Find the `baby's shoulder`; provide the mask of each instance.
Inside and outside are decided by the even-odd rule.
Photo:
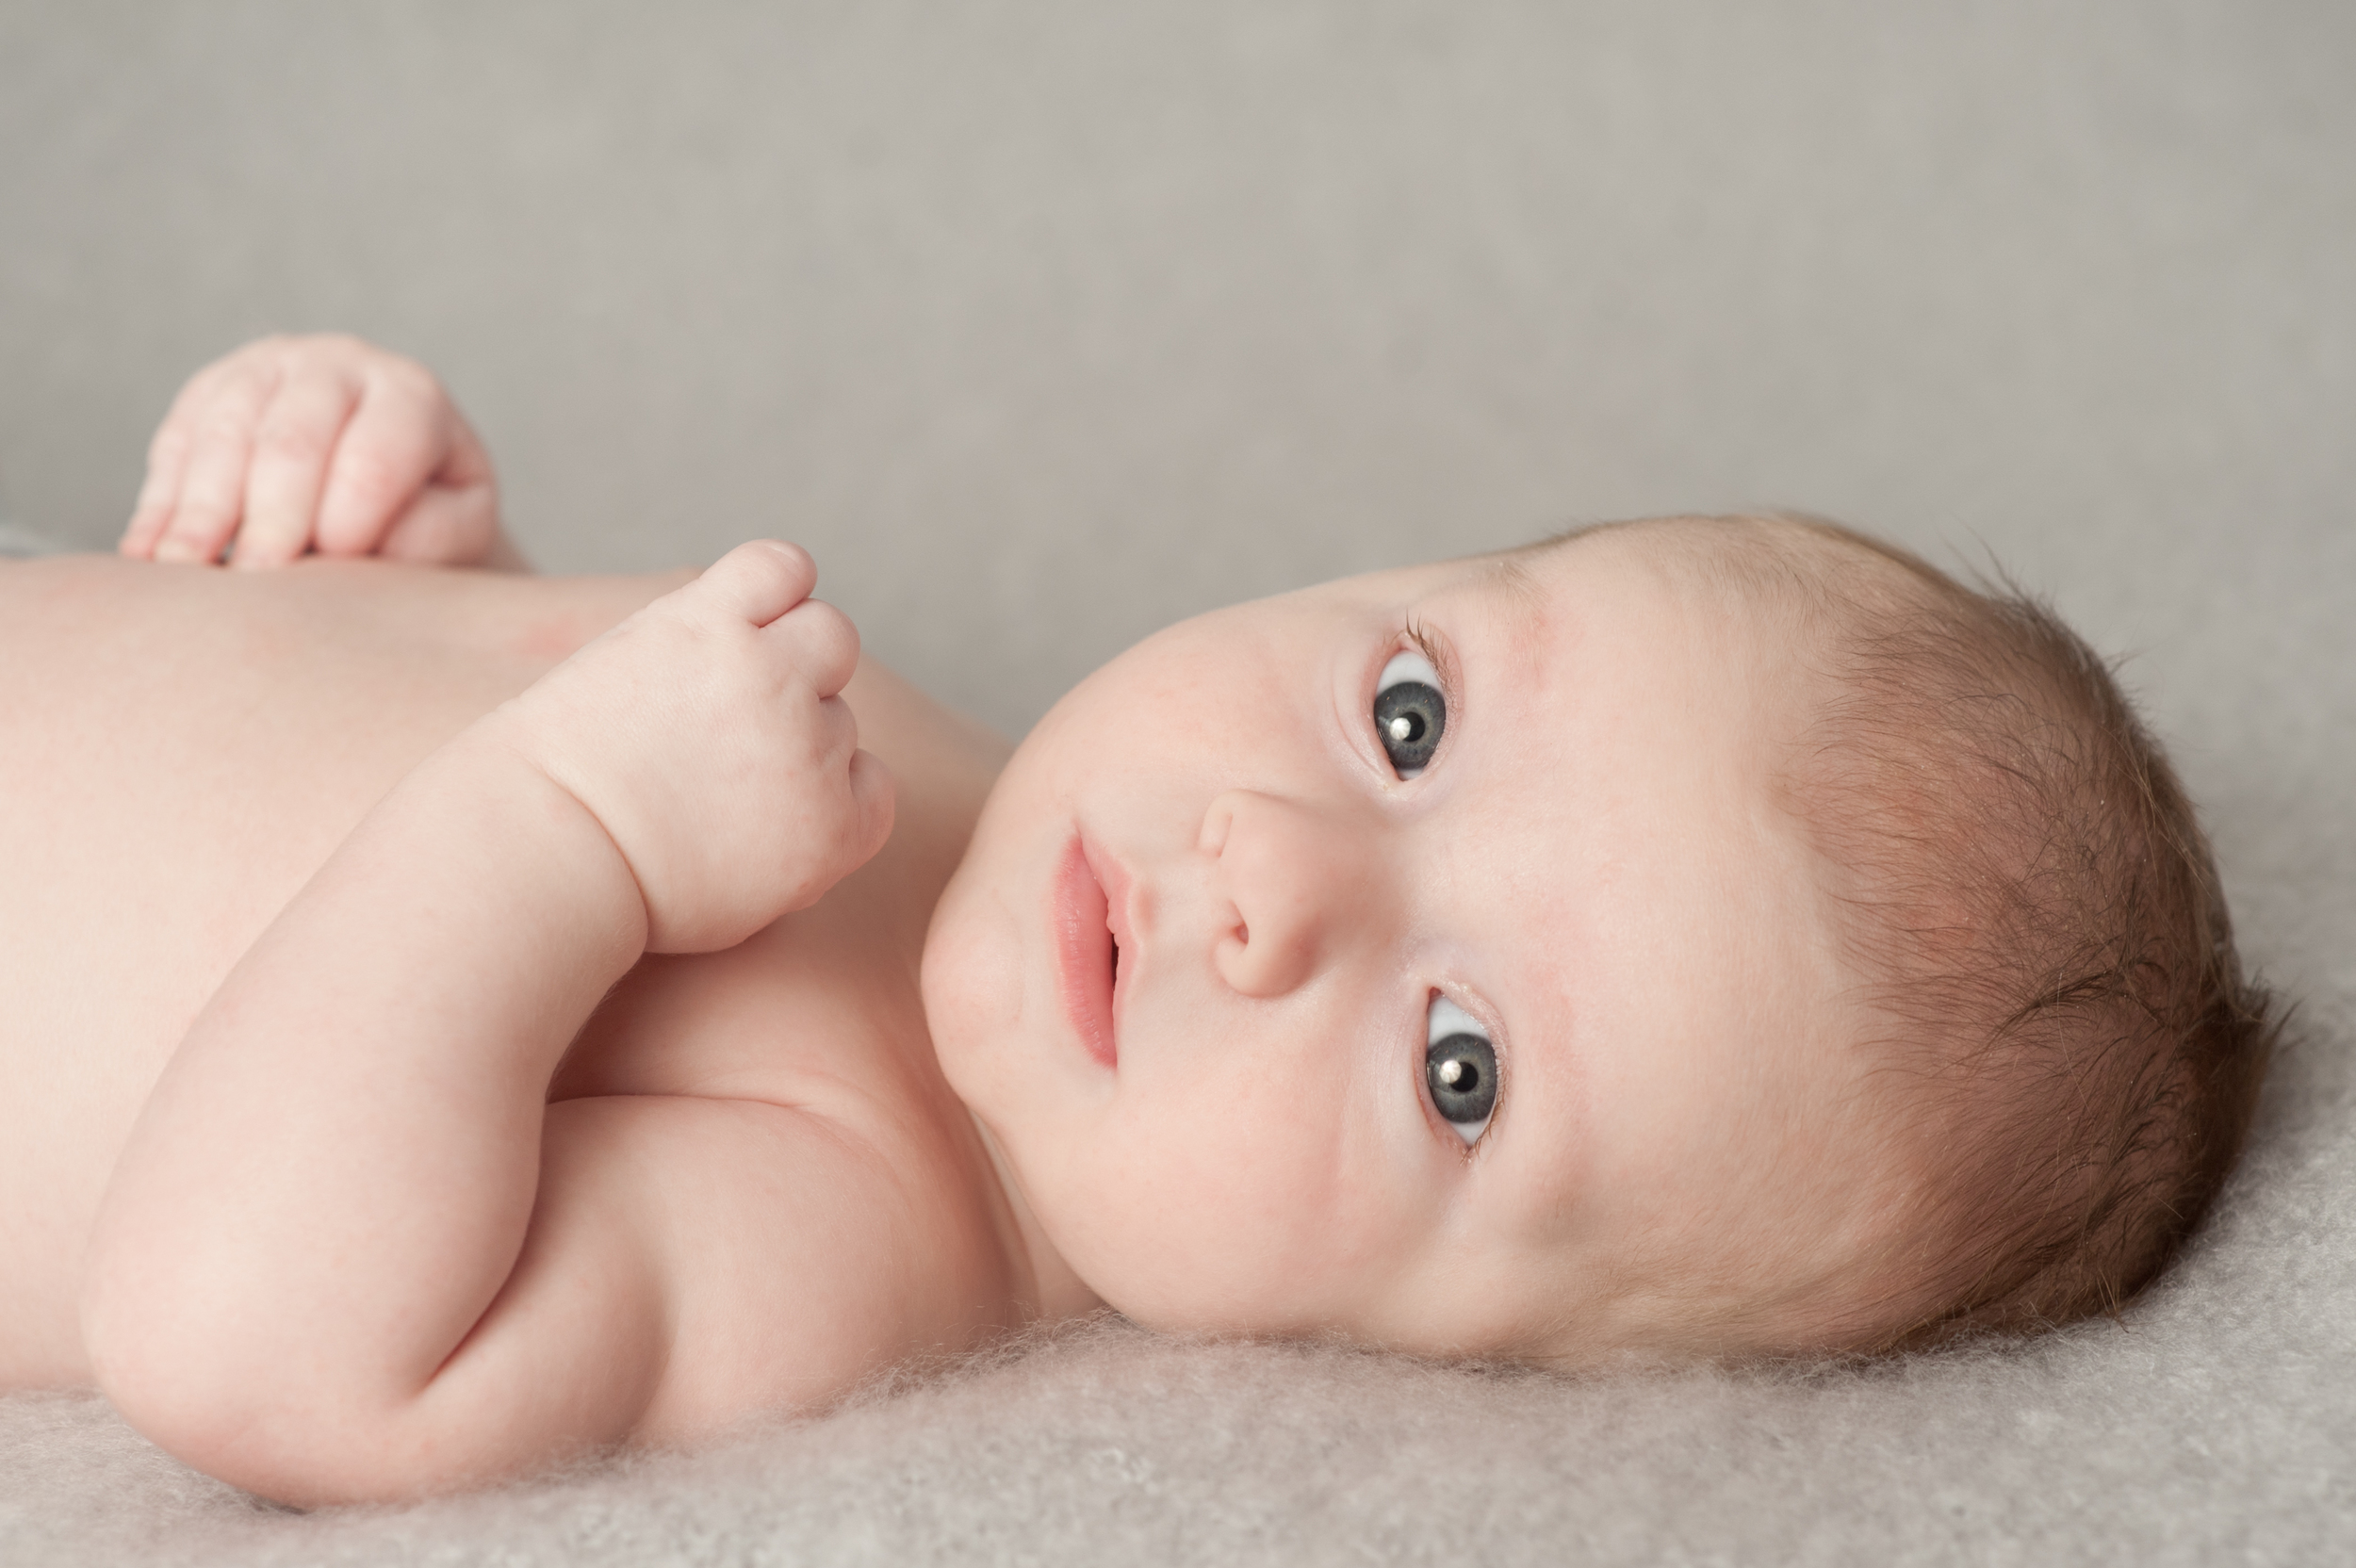
[[[528,1248],[510,1287],[522,1305],[586,1260],[609,1253],[647,1276],[669,1331],[631,1439],[645,1444],[695,1440],[764,1412],[824,1406],[910,1355],[964,1351],[1025,1320],[1011,1254],[993,1221],[987,1179],[949,1140],[924,1135],[905,1115],[840,1118],[820,1107],[727,1095],[593,1096],[550,1103],[544,1134],[543,1186],[532,1225],[536,1237],[597,1231],[603,1239],[573,1247]]]
[[[682,1344],[643,1435],[701,1429],[755,1383],[777,1383],[759,1404],[822,1399],[914,1349],[959,1348],[1022,1320],[1013,1235],[980,1135],[939,1071],[904,958],[873,940],[876,919],[855,877],[817,905],[724,954],[645,958],[598,1007],[550,1084],[549,1127],[570,1126],[587,1159],[630,1168],[639,1197],[679,1217],[667,1252],[674,1290],[705,1329]]]

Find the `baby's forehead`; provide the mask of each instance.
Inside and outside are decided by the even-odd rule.
[[[1654,518],[1594,525],[1500,551],[1438,560],[1337,580],[1254,605],[1260,612],[1315,616],[1334,594],[1415,612],[1434,598],[1477,601],[1481,614],[1503,621],[1523,644],[1535,645],[1600,591],[1640,599],[1667,596],[1710,611],[1764,610],[1822,603],[1835,579],[1857,573],[1906,575],[1906,563],[1873,542],[1811,519],[1693,516]]]
[[[1826,520],[1808,516],[1742,514],[1654,517],[1583,527],[1482,559],[1527,579],[1535,588],[1549,575],[1611,558],[1646,564],[1669,583],[1748,601],[1817,601],[1845,586],[1875,581],[1890,586],[1937,577],[1931,568],[1900,549]]]

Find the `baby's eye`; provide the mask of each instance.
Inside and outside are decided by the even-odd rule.
[[[1496,1102],[1497,1078],[1496,1052],[1481,1024],[1465,1011],[1443,996],[1434,996],[1429,1008],[1426,1076],[1432,1103],[1468,1146],[1477,1142],[1492,1116]]]
[[[1400,652],[1388,661],[1380,674],[1373,711],[1378,735],[1399,777],[1414,778],[1429,763],[1445,729],[1447,715],[1436,669],[1423,653],[1412,650]]]

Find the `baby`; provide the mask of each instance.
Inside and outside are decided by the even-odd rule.
[[[513,565],[482,447],[429,374],[349,337],[256,343],[194,378],[159,432],[121,560],[53,558],[0,567],[0,931],[12,1001],[0,1021],[0,1388],[96,1382],[154,1440],[209,1473],[294,1504],[411,1496],[520,1472],[589,1446],[686,1440],[766,1410],[818,1407],[895,1361],[1109,1307],[1161,1331],[1338,1337],[1425,1354],[1545,1362],[1879,1350],[2112,1312],[2162,1266],[2217,1190],[2240,1144],[2267,1051],[2264,999],[2242,979],[2206,847],[2182,791],[2097,660],[2049,616],[1827,524],[1795,518],[1660,519],[1328,584],[1188,620],[1124,653],[1066,696],[1013,752],[869,662],[793,546],[746,544],[697,577],[552,580],[443,566]]]

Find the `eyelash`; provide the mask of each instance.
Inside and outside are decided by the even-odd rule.
[[[1404,624],[1403,634],[1443,677],[1443,695],[1453,705],[1452,682],[1448,678],[1448,670],[1441,656],[1440,647],[1435,640],[1414,616],[1410,615]]]

